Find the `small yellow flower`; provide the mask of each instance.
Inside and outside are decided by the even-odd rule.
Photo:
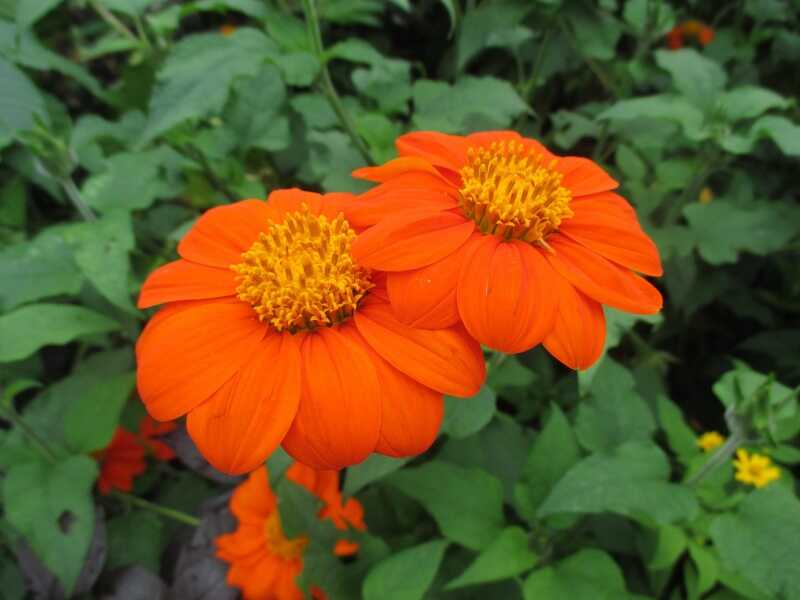
[[[698,199],[699,203],[704,204],[709,204],[713,200],[714,196],[712,189],[708,187],[705,187],[700,191]]]
[[[743,483],[755,486],[760,489],[780,477],[780,470],[772,464],[771,459],[766,456],[754,453],[750,455],[745,449],[738,449],[736,453],[737,457],[733,462],[736,469],[735,479]]]
[[[705,452],[709,452],[723,444],[726,438],[716,431],[710,431],[701,435],[697,440],[697,445]]]

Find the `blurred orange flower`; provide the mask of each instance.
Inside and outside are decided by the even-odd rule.
[[[672,49],[678,49],[684,47],[686,38],[694,38],[702,46],[708,45],[714,38],[715,34],[714,29],[706,25],[698,20],[693,19],[687,20],[676,26],[666,34],[667,46]]]
[[[219,29],[220,34],[226,37],[231,35],[237,30],[237,26],[233,24],[227,23],[220,26]]]
[[[400,157],[381,166],[356,170],[355,176],[381,183],[348,210],[347,217],[356,227],[370,227],[352,244],[353,257],[366,267],[388,271],[387,291],[398,319],[416,327],[446,327],[462,321],[469,333],[486,346],[508,353],[523,352],[543,342],[548,351],[570,368],[583,369],[593,364],[603,351],[605,332],[604,304],[629,312],[652,315],[663,306],[660,292],[636,273],[658,276],[663,272],[657,247],[641,228],[633,208],[620,196],[612,192],[619,184],[595,163],[585,158],[554,155],[538,142],[508,131],[478,133],[463,137],[433,132],[416,132],[401,136],[396,142]]]
[[[94,458],[100,463],[100,473],[98,479],[98,489],[103,494],[107,494],[116,489],[127,492],[131,491],[134,477],[144,472],[146,468],[145,457],[145,449],[138,436],[118,426],[109,445],[104,449],[93,454]]]
[[[422,453],[434,441],[443,413],[442,393],[458,396],[474,396],[486,376],[480,346],[458,325],[434,331],[411,327],[398,321],[389,306],[384,276],[362,266],[349,252],[357,233],[341,212],[353,198],[347,194],[320,195],[295,189],[272,192],[268,203],[250,199],[207,211],[177,247],[182,259],[155,270],[145,282],[138,302],[141,308],[167,303],[151,320],[137,342],[138,389],[151,416],[166,421],[188,413],[187,429],[202,453],[216,468],[229,473],[251,472],[281,444],[295,459],[319,469],[335,469],[360,462],[374,451],[397,457]]]
[[[230,501],[230,509],[239,522],[234,533],[221,535],[216,540],[217,556],[231,565],[226,579],[230,585],[241,589],[245,600],[302,600],[303,593],[294,581],[303,569],[303,553],[309,541],[305,536],[288,539],[283,532],[275,496],[270,487],[266,468],[259,468],[251,473],[246,481],[236,488]],[[364,531],[363,509],[358,501],[352,498],[343,504],[338,487],[339,475],[337,471],[317,471],[295,462],[286,472],[286,478],[304,487],[324,502],[318,517],[330,519],[338,529],[345,530],[350,526]],[[339,556],[357,553],[358,544],[341,539],[333,551]],[[326,597],[319,588],[312,588],[312,597],[319,600]]]

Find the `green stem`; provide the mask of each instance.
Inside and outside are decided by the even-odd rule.
[[[574,36],[567,22],[563,18],[559,18],[559,24],[567,39],[573,49],[584,61],[600,82],[606,89],[610,93],[617,98],[622,97],[620,91],[616,85],[595,60],[583,53],[578,41]]]
[[[200,519],[181,511],[164,506],[125,492],[115,490],[113,493],[114,496],[123,500],[132,505],[155,513],[181,523],[196,527],[200,524]]]
[[[125,37],[138,44],[143,42],[110,11],[98,0],[90,0],[89,3],[98,15],[111,27]]]
[[[346,131],[360,154],[369,165],[374,165],[375,161],[366,145],[356,131],[355,123],[347,112],[334,86],[328,70],[324,55],[324,48],[322,40],[315,0],[303,0],[303,8],[305,15],[308,36],[314,53],[320,64],[320,86],[345,131]]]
[[[53,463],[57,462],[57,457],[44,441],[25,421],[19,413],[15,410],[13,406],[3,406],[3,415],[17,427],[19,428],[32,444],[48,462]]]
[[[745,441],[745,437],[741,431],[734,431],[722,446],[721,445],[705,464],[691,477],[686,482],[687,485],[694,486],[700,483],[703,479],[717,468],[717,467],[726,462],[732,457],[738,447]]]
[[[68,178],[58,180],[67,195],[84,220],[89,221],[96,221],[97,217],[83,199],[80,192],[72,179],[67,177]]]
[[[539,75],[540,70],[543,63],[546,48],[549,42],[552,27],[546,26],[541,42],[539,46],[531,74],[530,76],[523,86],[521,92],[523,100],[528,101],[528,97],[533,90]]]

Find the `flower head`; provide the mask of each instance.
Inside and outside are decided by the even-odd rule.
[[[182,258],[155,270],[143,285],[139,307],[167,304],[151,320],[137,343],[138,389],[149,413],[158,420],[169,420],[188,413],[186,428],[202,453],[216,468],[229,473],[250,472],[265,460],[280,443],[295,459],[319,469],[334,469],[360,462],[373,451],[395,456],[414,455],[427,449],[435,437],[443,414],[442,393],[467,397],[477,392],[486,372],[480,347],[459,325],[434,330],[421,329],[399,322],[389,306],[384,275],[360,263],[350,251],[358,230],[342,213],[353,199],[347,194],[322,195],[296,190],[273,191],[268,201],[248,200],[213,209],[204,214],[177,247]]]
[[[697,444],[704,452],[708,452],[722,445],[725,441],[725,437],[716,431],[710,431],[701,435],[697,440]]]
[[[596,164],[584,158],[556,156],[535,141],[509,131],[477,133],[463,137],[430,132],[409,133],[396,140],[400,157],[382,166],[357,170],[354,175],[380,183],[345,213],[352,224],[369,228],[353,243],[352,254],[363,266],[387,271],[387,291],[398,319],[415,327],[445,327],[461,322],[480,343],[509,354],[524,351],[541,343],[564,364],[577,369],[589,368],[603,351],[605,333],[604,304],[632,313],[651,314],[661,309],[662,295],[637,273],[658,276],[662,271],[658,250],[640,226],[630,204],[612,191],[618,184]]]
[[[669,48],[674,50],[684,47],[686,38],[694,38],[701,46],[705,46],[712,42],[716,34],[714,29],[695,19],[689,19],[677,25],[667,33],[666,38],[667,44]]]
[[[103,494],[107,494],[114,489],[128,492],[132,490],[134,478],[145,471],[146,467],[145,456],[145,449],[138,436],[118,426],[109,445],[104,449],[94,453],[94,458],[100,463],[100,471],[98,479],[98,489]]]
[[[754,453],[750,454],[744,449],[738,449],[736,453],[736,458],[733,462],[736,470],[735,479],[741,482],[761,488],[774,481],[780,478],[780,470],[772,464],[771,459],[767,456]]]
[[[309,540],[304,536],[288,539],[284,533],[275,496],[270,487],[266,468],[259,468],[250,474],[247,480],[236,488],[229,507],[238,521],[238,528],[232,533],[216,538],[217,556],[230,564],[227,579],[229,584],[241,589],[245,600],[302,600],[303,594],[295,582],[303,567],[302,557]],[[359,502],[352,498],[343,504],[338,488],[339,475],[337,471],[317,471],[295,462],[286,472],[286,478],[304,487],[324,502],[318,517],[331,519],[337,529],[346,530],[349,525],[364,531],[363,510]],[[338,555],[352,554],[358,550],[358,544],[341,539],[333,551]],[[315,590],[311,595],[316,598],[325,597],[321,591]]]

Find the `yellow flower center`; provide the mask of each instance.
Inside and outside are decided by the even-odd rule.
[[[267,545],[272,554],[276,555],[284,559],[289,560],[300,558],[309,542],[307,536],[302,536],[292,539],[287,539],[282,529],[279,513],[276,507],[266,520],[264,531]]]
[[[332,220],[322,215],[313,215],[304,204],[301,210],[286,215],[284,221],[278,224],[270,222],[268,230],[242,255],[242,262],[230,267],[237,275],[237,294],[240,299],[251,304],[261,321],[269,324],[277,331],[294,332],[335,325],[352,316],[365,293],[372,287],[369,271],[357,265],[350,254],[350,248],[356,234],[341,214]]]
[[[572,196],[570,190],[560,184],[564,176],[555,169],[555,161],[545,164],[543,156],[513,140],[506,142],[493,142],[489,147],[469,148],[467,165],[460,170],[462,185],[460,191],[462,209],[467,216],[475,221],[483,233],[492,234],[507,240],[518,239],[529,242],[543,242],[547,235],[557,229],[563,220],[572,217],[573,213],[569,206]]]

